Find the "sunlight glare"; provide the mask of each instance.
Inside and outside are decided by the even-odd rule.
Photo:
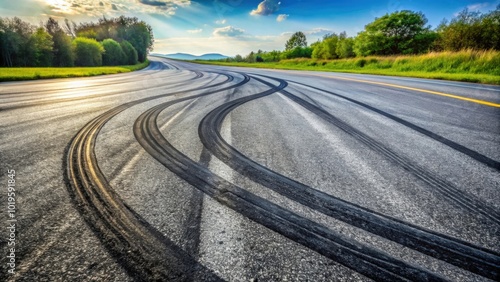
[[[71,99],[79,97],[89,96],[89,91],[90,90],[83,88],[91,85],[87,80],[74,79],[74,80],[69,81],[62,84],[62,86],[65,90],[60,92],[58,96],[58,98],[63,99]]]
[[[69,3],[64,0],[45,0],[46,3],[54,9],[54,11],[60,12],[63,13],[71,13],[72,11]]]
[[[69,82],[65,85],[69,88],[73,89],[87,86],[88,85],[87,81],[83,80],[75,80],[70,82]]]

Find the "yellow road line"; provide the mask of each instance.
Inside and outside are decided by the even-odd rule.
[[[318,76],[335,79],[345,80],[358,82],[379,85],[386,86],[403,89],[415,91],[422,92],[430,94],[442,96],[456,99],[475,103],[479,104],[493,107],[500,108],[500,104],[495,103],[487,101],[470,98],[440,92],[422,89],[392,84],[386,83],[378,82],[363,80],[349,78],[320,75],[313,75]]]

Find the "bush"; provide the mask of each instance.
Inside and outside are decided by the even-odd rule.
[[[121,45],[119,43],[112,39],[106,39],[100,43],[102,44],[102,45],[105,51],[104,52],[102,56],[102,64],[108,66],[112,66],[126,64],[126,56],[122,49]]]
[[[355,65],[358,67],[364,67],[367,62],[365,59],[358,59],[357,61],[356,59]]]
[[[445,20],[438,28],[439,38],[434,49],[441,50],[460,51],[466,49],[487,50],[491,49],[500,50],[500,4],[496,9],[485,14],[478,12],[470,11],[466,9],[461,12],[449,23]]]
[[[366,25],[365,30],[359,33],[354,43],[354,51],[358,56],[379,55],[412,54],[418,54],[428,52],[438,35],[435,32],[431,31],[429,26],[426,26],[427,20],[423,14],[405,10],[385,15]]]
[[[78,66],[102,66],[102,55],[105,51],[102,45],[98,43],[95,39],[86,38],[82,37],[78,37],[73,40],[72,45],[74,50],[75,56],[75,64]]]
[[[295,48],[281,53],[281,58],[284,59],[303,58],[311,58],[313,50],[312,48],[308,47],[295,47]]]
[[[31,37],[30,44],[32,44],[34,48],[34,60],[31,64],[35,66],[46,67],[51,66],[52,62],[53,54],[52,55],[53,45],[52,36],[46,32],[43,28],[38,28],[35,33]]]
[[[120,43],[120,45],[125,55],[124,64],[133,65],[138,63],[138,55],[137,51],[128,41],[124,40]]]

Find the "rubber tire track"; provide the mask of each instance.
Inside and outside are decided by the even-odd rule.
[[[157,122],[158,115],[169,106],[185,101],[185,98],[161,104],[143,113],[136,121],[134,125],[134,133],[139,143],[156,159],[170,170],[195,187],[220,203],[236,211],[250,219],[282,235],[354,270],[368,277],[382,281],[444,281],[445,279],[428,271],[396,259],[386,254],[346,238],[319,224],[293,213],[247,191],[225,180],[180,152],[167,141],[159,130]],[[234,100],[235,103],[241,104],[247,101],[266,96],[281,90],[288,84],[284,81],[280,81],[280,85],[258,94]]]
[[[283,94],[298,104],[307,109],[321,118],[345,132],[360,141],[373,150],[381,154],[390,160],[399,165],[433,188],[440,194],[447,198],[452,203],[473,213],[479,214],[500,226],[500,213],[493,207],[491,207],[473,195],[467,194],[461,191],[452,184],[406,158],[397,154],[389,148],[360,131],[354,128],[322,109],[284,90]]]
[[[359,101],[350,98],[340,94],[323,89],[298,82],[289,80],[286,81],[300,85],[320,91],[343,99],[356,104],[376,113],[377,113],[420,133],[449,147],[474,159],[482,163],[487,166],[500,171],[500,162],[492,159],[480,153],[455,142],[440,135],[430,131],[410,122],[386,112]]]
[[[324,214],[426,254],[445,261],[472,272],[493,279],[499,277],[500,255],[492,251],[449,236],[428,230],[359,206],[322,192],[277,173],[251,160],[229,144],[222,138],[220,131],[224,118],[233,110],[244,103],[261,97],[255,96],[251,99],[242,99],[229,102],[218,107],[208,114],[201,122],[199,126],[199,135],[202,142],[214,155],[241,174],[262,185],[290,199],[300,203]],[[281,90],[280,92],[307,109],[316,113],[322,111],[315,106],[291,94],[285,90]],[[351,135],[353,129],[342,123],[342,129]],[[329,116],[328,122],[332,120],[331,116],[324,111],[320,114]],[[341,123],[336,118],[335,125]],[[261,81],[269,86],[267,82]],[[278,81],[282,80],[271,78]]]
[[[408,159],[398,155],[398,154],[362,132],[354,128],[322,109],[286,91],[282,91],[286,96],[298,104],[315,114],[319,117],[357,139],[373,150],[379,153],[395,163],[399,165],[435,189],[439,193],[448,199],[457,206],[461,207],[473,213],[479,214],[500,226],[500,212],[493,207],[489,206],[479,199],[471,195],[469,195],[461,191],[452,184],[442,179],[438,176],[433,174],[424,168],[419,166]],[[263,77],[274,78],[262,75]]]
[[[228,74],[218,73],[227,77],[225,81],[214,84],[185,91],[163,94],[141,99],[120,105],[98,116],[80,130],[69,145],[65,165],[65,179],[69,183],[68,188],[70,195],[89,226],[96,232],[102,243],[135,280],[158,281],[190,281],[194,279],[209,281],[222,281],[212,271],[207,269],[192,258],[148,223],[124,203],[120,197],[113,189],[99,168],[95,154],[95,143],[99,132],[106,123],[116,115],[133,106],[156,99],[183,93],[215,87],[232,81],[234,77]],[[248,82],[247,78],[236,84],[208,93],[212,94],[228,89],[238,87]],[[203,93],[188,98],[195,98],[209,94]]]

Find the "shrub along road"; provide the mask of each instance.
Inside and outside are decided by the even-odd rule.
[[[17,237],[15,274],[7,276],[8,280],[31,281],[35,279],[102,280],[247,281],[251,279],[304,281],[427,280],[480,281],[499,278],[500,172],[500,87],[418,79],[313,72],[283,71],[199,65],[150,57],[151,65],[142,71],[103,77],[3,83],[0,93],[2,171],[16,170]],[[8,183],[8,173],[0,175],[2,183]],[[7,274],[6,263],[2,262],[2,276]],[[8,230],[3,230],[1,239],[4,243]],[[0,216],[8,218],[3,208]]]

